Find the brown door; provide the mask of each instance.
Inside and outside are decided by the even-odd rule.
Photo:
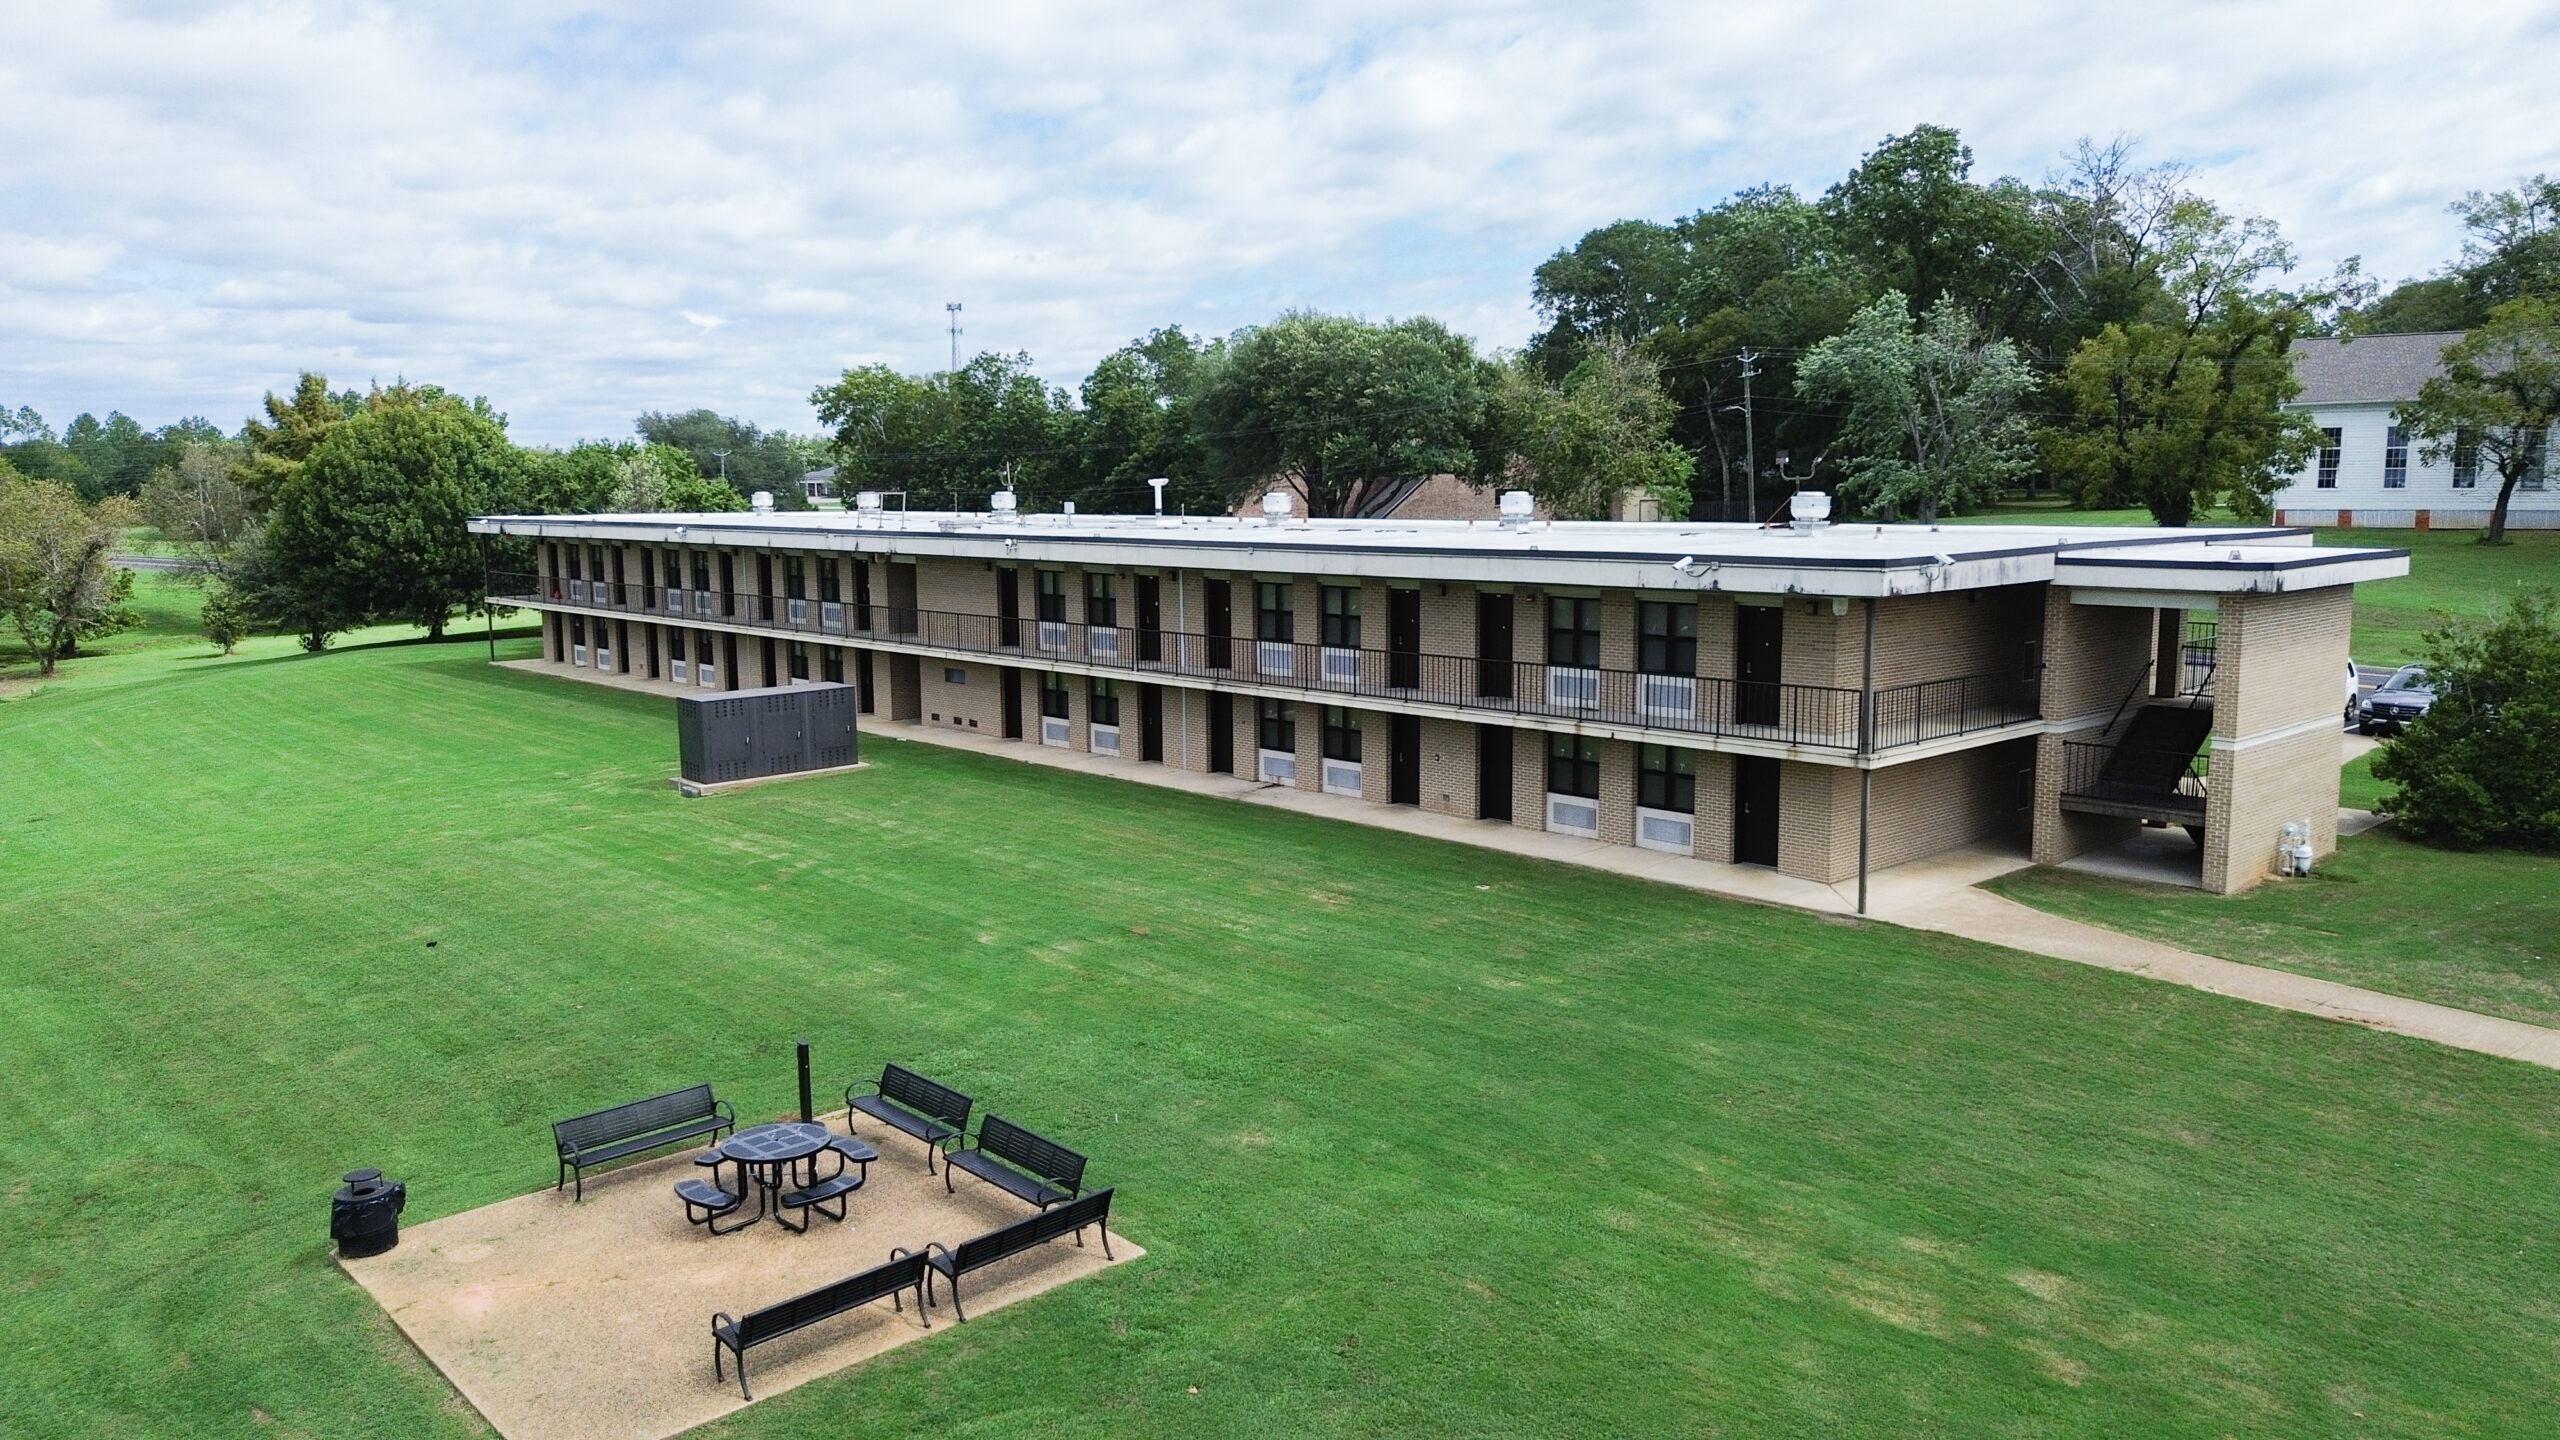
[[[1421,613],[1421,595],[1418,590],[1392,589],[1389,594],[1388,636],[1390,657],[1389,683],[1392,688],[1412,689],[1420,687]]]
[[[1783,610],[1777,607],[1741,606],[1736,607],[1736,643],[1737,671],[1736,720],[1744,725],[1777,726],[1781,719],[1781,695]]]
[[[1142,684],[1139,688],[1141,727],[1141,760],[1162,763],[1164,756],[1163,687],[1152,684]]]
[[[1778,863],[1780,773],[1778,760],[1766,757],[1736,756],[1734,760],[1734,858],[1737,863],[1774,866]]]
[[[1142,662],[1160,662],[1162,657],[1161,612],[1159,577],[1139,576],[1136,582],[1138,641],[1138,660]],[[1160,755],[1148,757],[1160,759]]]
[[[1477,598],[1478,697],[1509,698],[1513,693],[1513,598],[1510,594],[1479,592]]]
[[[1513,731],[1506,726],[1478,725],[1477,729],[1478,751],[1478,818],[1507,821],[1513,819]]]
[[[1205,662],[1210,669],[1232,669],[1232,582],[1225,579],[1204,580],[1204,610]],[[1232,773],[1232,763],[1225,767],[1219,767],[1219,773]]]

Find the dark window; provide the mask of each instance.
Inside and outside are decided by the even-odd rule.
[[[583,580],[583,547],[573,544],[566,548],[568,578],[575,580]]]
[[[1552,793],[1596,800],[1600,793],[1599,763],[1600,741],[1596,738],[1557,733],[1549,737],[1548,790]]]
[[[686,631],[679,629],[669,629],[668,634],[668,654],[671,661],[682,662],[687,659],[687,650]]]
[[[2476,488],[2479,475],[2479,438],[2477,430],[2467,429],[2457,430],[2452,458],[2453,467],[2452,488]]]
[[[640,550],[641,568],[641,586],[644,592],[643,605],[654,605],[653,593],[657,587],[656,576],[656,551]]]
[[[1587,599],[1553,597],[1550,601],[1548,664],[1552,666],[1585,669],[1597,668],[1600,660],[1600,601],[1595,598]]]
[[[1647,601],[1639,606],[1639,671],[1646,674],[1692,676],[1696,673],[1696,608],[1695,604]]]
[[[2322,442],[2318,452],[2316,488],[2336,488],[2342,453],[2342,429],[2335,427],[2323,427],[2320,431]]]
[[[2404,428],[2398,425],[2392,425],[2387,428],[2383,472],[2384,488],[2404,488],[2407,482],[2408,444]]]
[[[785,557],[784,593],[787,599],[803,600],[807,598],[806,583],[806,569],[803,557],[795,555]]]
[[[1050,623],[1065,623],[1067,619],[1066,584],[1064,571],[1042,570],[1037,572],[1036,588],[1037,620]]]
[[[685,575],[681,551],[669,550],[665,552],[663,564],[667,587],[672,590],[682,590],[685,585]]]
[[[1113,573],[1102,571],[1085,571],[1087,622],[1091,627],[1116,628],[1116,578]]]
[[[712,587],[710,559],[708,552],[693,552],[692,559],[693,588],[700,591],[709,591]]]
[[[1258,699],[1258,743],[1261,749],[1295,754],[1296,746],[1295,724],[1292,702],[1273,698]]]
[[[570,621],[570,635],[573,646],[584,647],[586,643],[584,616],[571,616]]]
[[[1295,640],[1292,586],[1285,582],[1258,582],[1256,588],[1256,636],[1259,641],[1287,643]]]
[[[843,662],[843,652],[841,648],[829,646],[820,649],[821,679],[831,683],[843,683],[845,679],[845,668]]]
[[[1671,747],[1644,745],[1639,748],[1639,773],[1638,804],[1645,808],[1693,815],[1695,804],[1695,752]]]
[[[1044,717],[1066,719],[1070,713],[1069,693],[1066,675],[1056,672],[1045,672],[1042,680],[1041,713]]]
[[[967,669],[959,667],[945,667],[944,672],[945,684],[964,687],[967,683]]]
[[[734,556],[728,551],[719,554],[719,569],[720,611],[723,616],[731,616],[736,613],[735,594],[735,571]]]
[[[2524,469],[2517,488],[2537,492],[2546,486],[2546,453],[2547,435],[2541,431],[2527,435],[2524,450]]]
[[[1332,648],[1357,649],[1361,646],[1361,591],[1355,586],[1323,585],[1321,589],[1322,617],[1322,645]]]
[[[789,674],[791,678],[798,680],[806,680],[810,678],[810,659],[807,646],[803,642],[793,641],[789,644],[788,656]]]
[[[1324,758],[1356,764],[1361,760],[1361,716],[1360,711],[1346,707],[1325,706],[1322,711],[1322,753]]]
[[[838,563],[833,557],[817,560],[819,598],[822,603],[841,603],[840,574]]]
[[[612,603],[616,605],[626,604],[625,586],[624,551],[618,546],[611,550],[611,568],[613,580]]]
[[[1090,681],[1091,724],[1116,727],[1119,723],[1118,693],[1115,681],[1094,676]]]

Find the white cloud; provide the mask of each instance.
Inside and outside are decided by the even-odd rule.
[[[2187,159],[2218,199],[2278,218],[2315,270],[2353,252],[2385,279],[2427,272],[2459,241],[2444,201],[2551,165],[2556,17],[2539,8],[2182,3],[2143,7],[1490,4],[783,7],[634,7],[607,18],[561,6],[115,8],[15,0],[0,22],[0,399],[56,417],[115,405],[151,423],[195,412],[229,423],[306,365],[347,383],[402,374],[492,396],[528,440],[624,433],[637,411],[698,404],[807,429],[806,392],[847,363],[943,364],[945,300],[965,301],[966,347],[1027,351],[1068,384],[1101,353],[1162,322],[1221,332],[1291,305],[1442,317],[1493,345],[1526,337],[1528,269],[1590,226],[1634,214],[1669,218],[1766,179],[1819,190],[1883,135],[1926,121],[1960,127],[1986,173],[2042,174],[2078,135],[2139,134],[2151,159]]]

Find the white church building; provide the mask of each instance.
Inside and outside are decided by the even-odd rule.
[[[2275,522],[2284,525],[2457,529],[2485,528],[2501,482],[2493,467],[2452,454],[2427,462],[2419,442],[2398,424],[2397,409],[2441,370],[2440,354],[2461,332],[2367,335],[2351,340],[2315,336],[2296,343],[2296,372],[2304,387],[2292,408],[2309,411],[2324,437],[2313,461],[2274,496]],[[2545,480],[2545,466],[2526,476],[2510,501],[2510,528],[2560,528],[2560,493]]]

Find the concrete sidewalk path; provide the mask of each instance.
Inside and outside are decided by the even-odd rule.
[[[1871,874],[1868,918],[2150,978],[2240,1000],[2560,1070],[2560,1031],[2182,950],[2040,911],[1979,888],[1982,882],[2032,865],[2027,855],[2012,847],[1978,844]],[[1843,916],[1856,915],[1855,882],[1832,887],[1759,867],[1727,864],[1396,806],[992,737],[983,732],[873,718],[864,720],[865,743],[912,741],[971,751],[994,758],[1224,798],[1644,879],[1727,898]],[[666,682],[576,671],[571,678],[655,694],[699,693]],[[500,664],[558,677],[560,669],[537,660]]]

